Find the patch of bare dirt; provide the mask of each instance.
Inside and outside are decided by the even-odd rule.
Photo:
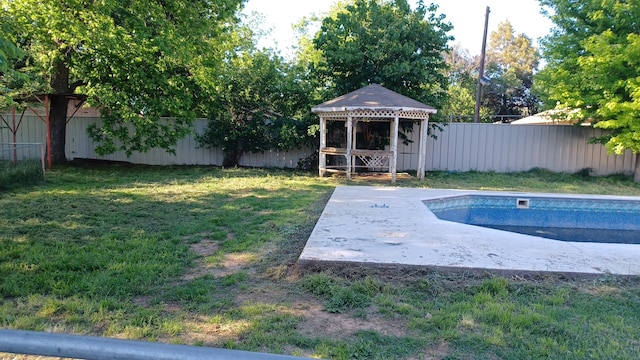
[[[242,270],[246,270],[254,261],[254,256],[250,254],[237,253],[225,254],[219,263],[215,264],[206,264],[205,257],[214,255],[219,250],[220,246],[219,242],[211,240],[204,240],[190,245],[190,249],[200,257],[196,261],[196,265],[183,276],[183,280],[188,281],[206,275],[211,275],[217,278],[232,274]]]
[[[382,335],[402,337],[407,335],[407,328],[404,322],[380,315],[375,307],[368,309],[364,317],[356,317],[351,313],[330,313],[326,311],[324,306],[318,299],[300,294],[289,293],[284,289],[274,284],[273,286],[253,288],[237,295],[237,303],[258,303],[287,304],[281,310],[303,319],[298,326],[298,331],[305,335],[321,335],[337,339],[353,335],[360,331],[374,331]]]
[[[146,307],[150,306],[151,302],[152,302],[153,298],[152,296],[136,296],[138,297],[134,297],[132,301],[134,304],[139,306]]]
[[[441,341],[437,346],[430,348],[426,350],[423,357],[420,357],[421,360],[438,360],[446,358],[450,353],[450,346],[446,341]]]
[[[304,317],[304,321],[302,321],[298,328],[299,332],[305,335],[315,335],[320,334],[338,339],[353,335],[360,331],[373,331],[383,335],[389,336],[402,337],[407,336],[406,326],[403,322],[379,315],[374,310],[370,310],[368,314],[363,318],[355,317],[351,314],[345,313],[330,313],[324,310],[322,305],[306,301],[293,304],[292,314]]]
[[[209,256],[213,254],[218,250],[220,246],[217,241],[209,240],[203,240],[196,243],[190,244],[190,250],[202,257]]]
[[[222,319],[215,319],[206,315],[197,315],[192,317],[188,316],[181,320],[182,329],[179,334],[160,336],[157,340],[162,343],[180,343],[189,345],[196,344],[207,346],[220,347],[227,341],[237,341],[243,332],[245,332],[250,325],[249,321],[241,320],[235,320],[229,321]]]
[[[213,275],[217,277],[225,276],[230,274],[235,273],[241,270],[248,270],[249,275],[253,273],[252,269],[249,267],[255,262],[254,255],[250,254],[236,253],[231,254],[225,254],[225,255],[219,265],[211,268],[210,270]]]

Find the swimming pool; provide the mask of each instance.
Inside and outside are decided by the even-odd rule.
[[[423,200],[424,204],[441,220],[451,221],[464,224],[480,226],[550,239],[577,242],[640,244],[640,201],[584,198],[574,198],[542,196],[462,195]]]
[[[600,201],[619,200],[640,202],[640,197],[622,196],[554,194],[475,191],[451,189],[431,189],[358,186],[336,186],[299,257],[299,266],[324,266],[330,264],[385,266],[415,266],[446,270],[482,270],[514,272],[557,272],[571,274],[607,274],[640,275],[640,244],[561,241],[439,219],[425,204],[425,200],[437,200],[463,197],[467,195],[494,196],[530,199],[540,197],[548,197],[570,199],[591,199]]]

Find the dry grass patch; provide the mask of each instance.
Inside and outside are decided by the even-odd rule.
[[[372,331],[385,336],[402,337],[408,336],[408,330],[405,322],[397,319],[392,319],[388,317],[378,314],[374,308],[370,310],[365,317],[354,317],[354,315],[349,313],[330,313],[325,310],[322,304],[307,300],[293,304],[292,313],[303,317],[304,319],[297,328],[302,335],[313,336],[318,334],[338,340],[353,336],[359,332],[364,331]]]

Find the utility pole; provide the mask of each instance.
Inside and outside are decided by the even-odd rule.
[[[476,103],[474,117],[474,123],[480,123],[480,109],[482,86],[484,71],[485,59],[486,47],[487,33],[490,10],[489,6],[487,6],[486,11],[484,29],[483,39],[482,46],[479,71],[476,98]]]

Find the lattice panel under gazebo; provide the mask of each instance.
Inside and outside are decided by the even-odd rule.
[[[388,156],[379,155],[363,156],[356,156],[367,168],[375,169],[373,168],[388,168],[390,162]]]

